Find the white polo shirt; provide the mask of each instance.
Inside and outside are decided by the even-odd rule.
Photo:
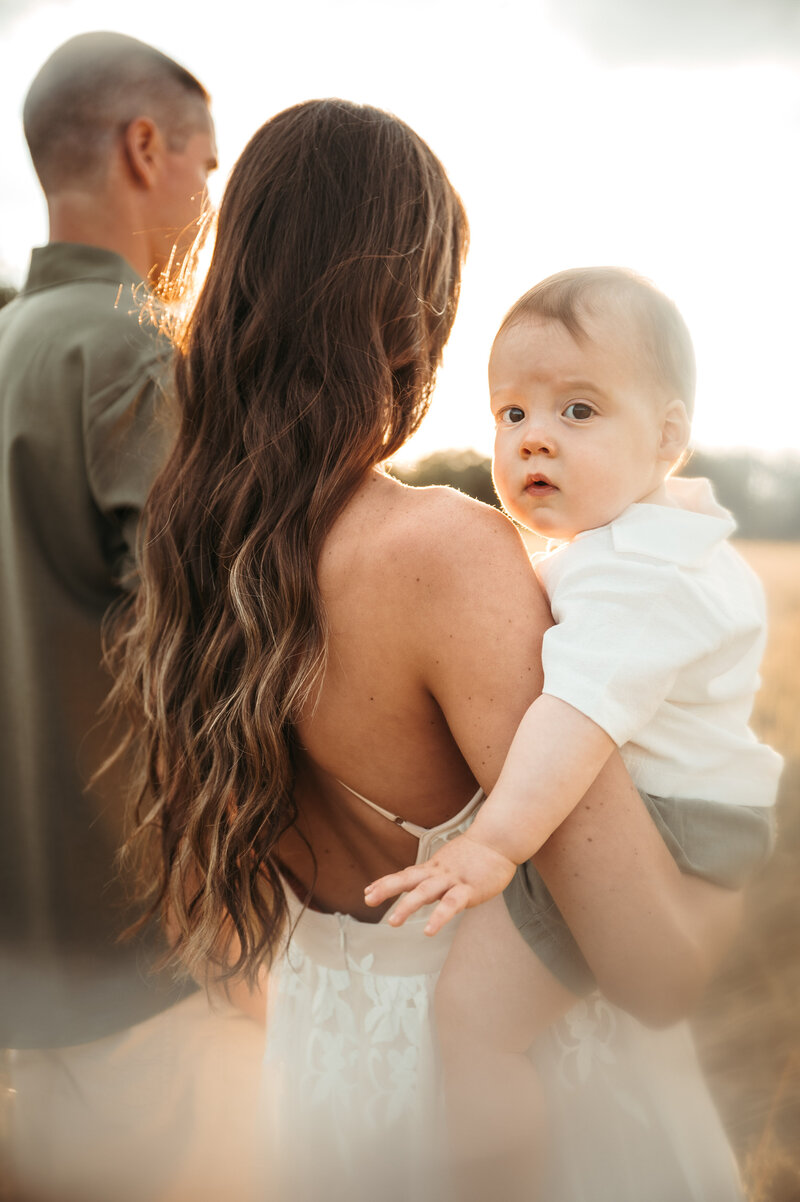
[[[556,625],[546,633],[543,646],[544,692],[567,702],[603,728],[617,744],[635,784],[652,795],[761,806],[774,804],[782,758],[758,740],[748,726],[765,642],[765,602],[759,580],[727,540],[736,526],[729,513],[716,503],[707,480],[677,478],[666,481],[671,505],[633,504],[609,525],[578,534],[573,540],[534,558],[534,566],[548,596]]]

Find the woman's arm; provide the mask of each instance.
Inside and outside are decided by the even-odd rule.
[[[696,1004],[736,933],[741,915],[742,895],[680,872],[655,827],[617,752],[582,800],[533,859],[584,953],[605,996],[649,1025],[666,1026],[686,1015]]]
[[[741,897],[681,873],[667,850],[616,752],[580,803],[533,858],[607,997],[645,1021],[659,1025],[675,1020],[692,1008],[736,931]],[[475,505],[468,516],[462,503],[448,508],[431,542],[437,568],[431,570],[427,605],[418,609],[415,636],[420,671],[443,712],[454,737],[482,788],[491,791],[521,718],[541,688],[540,642],[551,618],[518,534],[500,513]]]

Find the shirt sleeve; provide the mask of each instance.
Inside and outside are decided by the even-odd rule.
[[[564,562],[550,599],[556,625],[546,632],[543,645],[544,693],[560,698],[593,720],[621,747],[649,722],[670,692],[680,670],[719,648],[724,637],[718,621],[687,570],[669,562],[638,555],[613,553],[603,556],[582,554]]]
[[[138,521],[152,482],[164,461],[170,442],[165,391],[170,369],[170,347],[150,323],[141,324],[136,313],[116,313],[103,332],[104,343],[87,356],[84,407],[84,438],[88,484],[103,522],[106,555],[115,577],[122,584],[133,569]]]

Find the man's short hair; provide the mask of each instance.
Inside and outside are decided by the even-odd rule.
[[[41,68],[30,87],[23,108],[24,131],[36,172],[46,194],[73,183],[96,183],[101,180],[114,142],[134,118],[148,115],[158,124],[172,150],[180,150],[200,125],[198,101],[207,108],[210,96],[196,78],[177,62],[137,39],[111,32],[93,32],[74,37],[57,49]]]
[[[528,318],[559,321],[578,341],[587,336],[580,317],[588,315],[601,315],[609,305],[622,318],[629,317],[641,342],[642,349],[657,381],[685,404],[690,418],[694,407],[696,371],[694,349],[688,329],[674,302],[657,289],[651,281],[626,268],[609,266],[568,269],[551,276],[536,285],[513,305],[504,318],[499,332]]]

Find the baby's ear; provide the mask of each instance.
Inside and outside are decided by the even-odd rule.
[[[683,401],[679,399],[674,399],[665,405],[661,427],[661,436],[659,448],[659,458],[673,464],[682,456],[688,445],[691,431],[691,426],[686,407]]]

